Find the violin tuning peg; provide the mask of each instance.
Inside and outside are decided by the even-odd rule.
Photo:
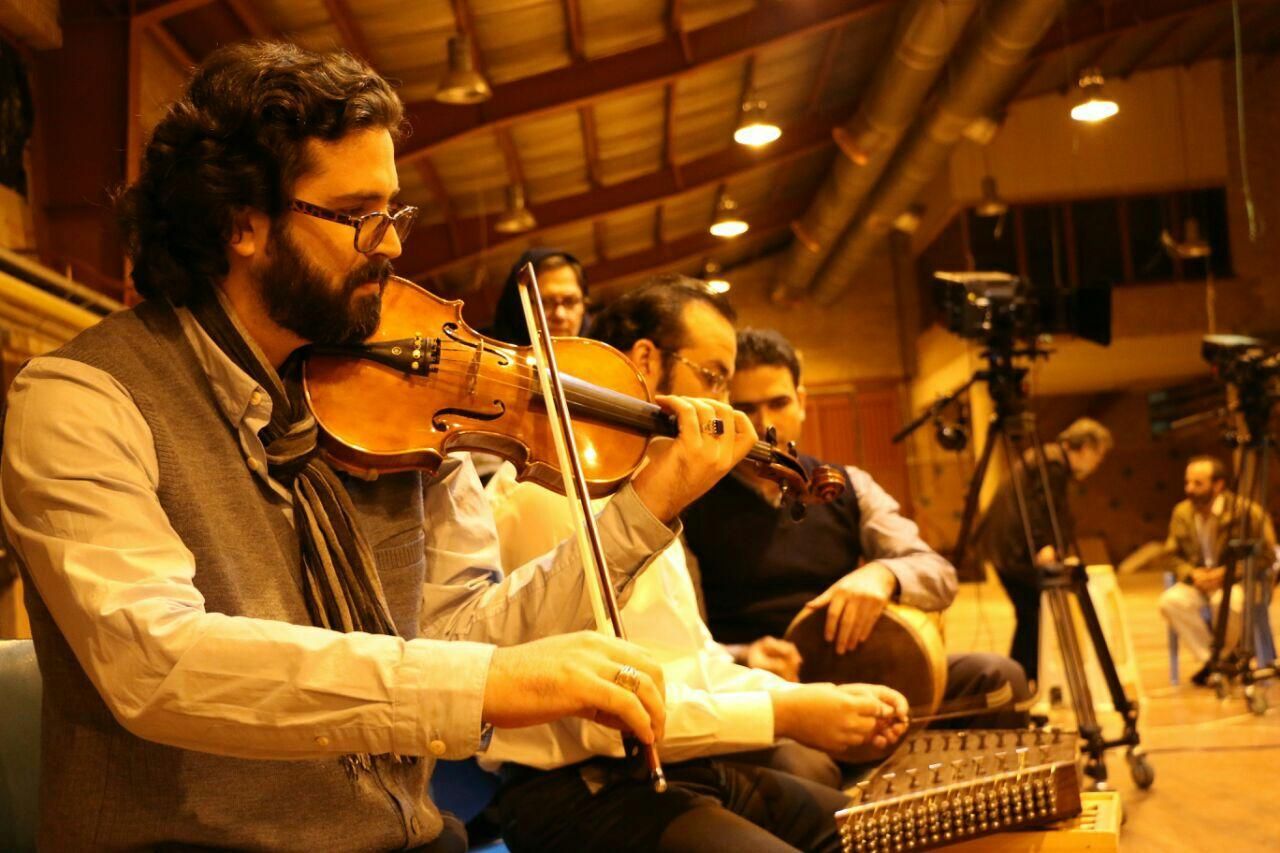
[[[777,442],[777,438],[776,427],[771,426],[766,429],[764,440],[772,446],[776,446]]]
[[[787,446],[787,452],[793,456],[797,455],[798,449],[795,441],[788,441]]]

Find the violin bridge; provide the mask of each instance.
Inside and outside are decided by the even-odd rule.
[[[468,395],[474,397],[476,392],[478,378],[483,356],[485,352],[485,344],[483,339],[479,339],[468,369],[468,378],[467,391]]]

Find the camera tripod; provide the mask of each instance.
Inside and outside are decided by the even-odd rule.
[[[954,562],[962,564],[976,517],[979,495],[996,443],[1000,445],[1009,473],[1030,560],[1037,552],[1031,514],[1032,500],[1041,500],[1051,528],[1056,557],[1050,567],[1033,567],[1043,599],[1047,599],[1061,649],[1063,667],[1086,759],[1085,771],[1096,789],[1106,788],[1105,750],[1127,746],[1126,758],[1135,784],[1144,790],[1154,783],[1154,771],[1141,747],[1138,729],[1138,706],[1125,694],[1087,587],[1087,575],[1078,558],[1066,558],[1067,548],[1050,484],[1047,458],[1038,434],[1035,413],[1028,408],[1024,380],[1028,369],[1015,364],[1015,358],[1048,355],[1034,346],[1021,350],[993,347],[982,353],[988,364],[893,437],[896,442],[939,413],[976,382],[986,381],[995,408],[966,497]],[[1075,596],[1115,708],[1124,718],[1124,735],[1114,740],[1105,740],[1098,722],[1082,656],[1082,648],[1068,601]]]
[[[1224,572],[1221,602],[1214,617],[1208,680],[1222,699],[1227,697],[1231,682],[1238,680],[1244,685],[1246,699],[1251,711],[1260,715],[1267,710],[1266,692],[1257,685],[1280,674],[1280,662],[1277,658],[1267,610],[1271,582],[1270,570],[1276,558],[1263,535],[1266,515],[1270,453],[1275,452],[1275,440],[1267,430],[1270,412],[1275,400],[1262,387],[1251,384],[1237,386],[1238,410],[1242,424],[1242,432],[1228,428],[1224,438],[1240,450],[1233,474],[1232,495],[1228,510],[1231,527],[1223,557]],[[1237,581],[1237,569],[1242,569],[1243,605],[1240,636],[1233,655],[1224,656],[1232,593]]]

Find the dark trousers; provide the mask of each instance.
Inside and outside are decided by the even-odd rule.
[[[1007,657],[989,652],[948,655],[948,675],[943,703],[979,697],[997,690],[1007,684],[1011,687],[1015,702],[1022,703],[1030,697],[1027,681],[1021,666]],[[858,777],[871,765],[849,766],[838,763],[826,753],[792,741],[782,741],[771,748],[733,755],[734,760],[747,762],[794,775],[825,786],[841,788],[850,780]],[[1005,709],[994,713],[978,715],[939,722],[937,728],[969,729],[974,728],[1020,728],[1029,725],[1028,712]]]
[[[1016,623],[1010,650],[1010,657],[1021,665],[1027,679],[1034,681],[1038,678],[1038,665],[1040,626],[1040,589],[1034,578],[997,571],[998,576],[1007,593],[1014,608]]]
[[[706,759],[665,765],[669,789],[657,794],[647,780],[634,777],[619,760],[600,759],[543,773],[520,767],[508,772],[496,803],[501,820],[504,843],[515,853],[539,851],[662,851],[676,853],[728,850],[750,853],[782,853],[786,851],[839,851],[840,845],[833,814],[848,804],[848,798],[839,791],[763,767]]]

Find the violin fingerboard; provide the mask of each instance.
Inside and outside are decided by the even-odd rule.
[[[887,761],[851,789],[852,804],[836,813],[844,853],[883,853],[887,851],[926,850],[1011,829],[1041,825],[1078,815],[1081,808],[1077,734],[1029,730],[924,731],[913,734]]]

